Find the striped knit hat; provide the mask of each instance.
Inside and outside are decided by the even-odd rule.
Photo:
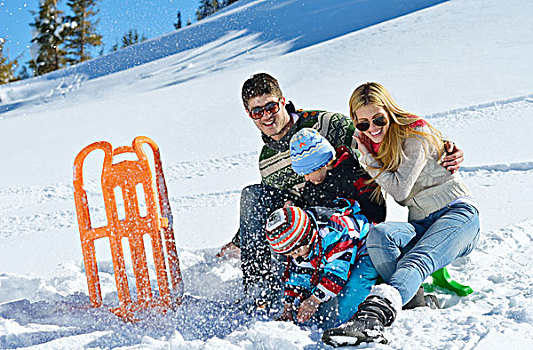
[[[300,175],[307,175],[327,165],[335,156],[335,150],[328,141],[317,130],[309,128],[303,128],[294,135],[290,141],[290,151],[293,170]]]
[[[274,251],[280,254],[284,254],[288,253],[302,245],[312,243],[316,238],[318,231],[312,228],[310,218],[304,210],[298,207],[291,206],[286,208],[281,208],[273,212],[269,217],[266,224],[266,237]]]

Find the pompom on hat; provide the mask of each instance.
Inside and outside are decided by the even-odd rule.
[[[293,170],[300,175],[306,175],[318,170],[328,164],[335,157],[335,151],[333,147],[326,138],[323,137],[319,132],[314,129],[308,128],[303,128],[294,135],[293,136],[290,141],[290,151]]]
[[[312,227],[311,221],[307,213],[299,207],[289,206],[290,207],[278,209],[271,214],[268,219],[265,227],[266,233],[266,237],[272,248],[276,252],[280,254],[286,254],[303,245],[312,243],[318,235],[318,231]]]

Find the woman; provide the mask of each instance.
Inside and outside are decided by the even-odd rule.
[[[383,327],[391,325],[403,304],[409,301],[427,276],[472,251],[479,237],[479,214],[470,192],[457,173],[453,174],[440,165],[444,150],[441,134],[424,120],[402,109],[383,86],[377,83],[366,83],[355,89],[350,100],[350,114],[360,134],[356,138],[362,155],[361,164],[379,186],[375,191],[385,190],[401,205],[408,207],[409,214],[407,223],[392,222],[379,224],[371,228],[366,242],[371,261],[386,283],[375,286],[352,319],[341,327],[328,330],[323,335],[324,342],[333,345],[351,345],[373,341],[386,342],[382,335]]]

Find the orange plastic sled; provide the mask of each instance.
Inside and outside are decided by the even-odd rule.
[[[84,148],[76,157],[73,170],[74,178],[74,195],[88,286],[90,302],[93,307],[101,307],[102,299],[96,259],[94,241],[105,237],[109,238],[119,302],[119,307],[110,310],[127,321],[136,321],[134,313],[142,309],[155,308],[163,312],[180,304],[183,293],[183,285],[172,225],[172,215],[158,147],[152,139],[142,136],[135,138],[131,146],[124,146],[113,149],[110,143],[103,141],[94,143]],[[83,164],[88,154],[95,150],[104,151],[104,158],[101,182],[107,220],[107,226],[93,228],[90,219],[87,195],[84,189],[83,176]],[[132,301],[126,273],[122,243],[124,236],[129,240],[137,295],[136,301]],[[150,236],[159,293],[153,293],[150,282],[143,238],[145,234]],[[125,218],[119,219],[115,192],[119,188],[121,192],[124,204]],[[151,147],[154,157],[155,183],[146,154],[142,147],[144,143]],[[140,183],[144,192],[146,207],[146,215],[141,216],[137,188]],[[135,154],[138,160],[126,160],[113,164],[113,157],[125,153]],[[163,246],[163,241],[166,249],[167,271]]]

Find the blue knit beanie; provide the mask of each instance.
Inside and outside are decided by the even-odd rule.
[[[290,151],[293,170],[300,175],[307,175],[327,165],[335,156],[335,150],[328,141],[314,129],[308,128],[303,128],[294,135],[290,141]]]

